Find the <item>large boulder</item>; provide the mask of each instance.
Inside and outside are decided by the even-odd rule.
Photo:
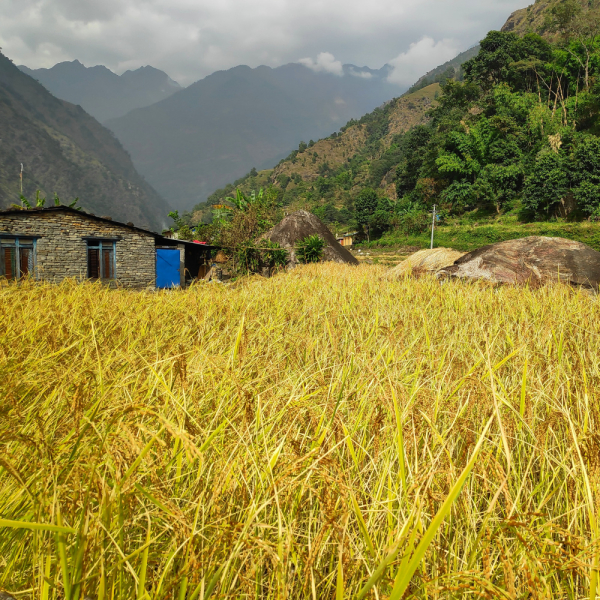
[[[551,280],[597,289],[600,283],[600,253],[582,243],[562,238],[530,236],[525,238],[506,241],[486,246],[464,255],[451,266],[440,271],[440,275],[469,279],[481,279],[499,283],[520,284],[540,284]]]
[[[324,260],[342,263],[359,264],[357,259],[345,248],[338,243],[335,237],[318,217],[304,210],[301,210],[285,217],[278,225],[261,237],[278,243],[289,252],[289,264],[296,265],[297,261],[295,253],[295,247],[298,242],[311,235],[319,235],[326,243],[323,255]]]
[[[421,250],[411,255],[406,259],[388,271],[385,276],[386,279],[396,279],[408,273],[435,273],[443,268],[448,267],[454,264],[456,260],[463,256],[466,253],[446,248],[429,249]]]

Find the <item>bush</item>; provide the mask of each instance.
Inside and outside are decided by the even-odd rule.
[[[599,216],[600,212],[600,185],[592,183],[588,181],[584,181],[578,187],[573,190],[574,196],[578,206],[582,211],[589,215]]]
[[[242,244],[237,247],[234,252],[234,258],[237,274],[247,274],[253,272],[257,272],[263,268],[267,268],[271,269],[280,266],[285,266],[288,256],[288,252],[277,243],[269,240],[261,240],[257,243],[253,241],[249,241]]]
[[[580,209],[588,215],[596,215],[600,214],[600,141],[598,138],[589,136],[584,138],[578,146],[575,152],[575,160],[573,177],[574,183],[577,187],[572,191]]]
[[[381,233],[385,231],[390,228],[390,224],[392,215],[388,210],[377,209],[371,217],[369,221],[369,226],[370,230],[375,234]]]
[[[544,150],[538,154],[532,170],[525,183],[523,198],[524,207],[537,214],[543,213],[547,214],[570,192],[568,166],[564,157],[550,150]]]
[[[462,213],[468,208],[472,206],[475,201],[475,194],[471,183],[464,181],[454,181],[449,187],[445,189],[441,196],[443,203],[451,205],[451,209],[453,213],[458,214]]]
[[[296,245],[296,255],[299,261],[305,264],[319,262],[323,256],[323,251],[327,243],[319,236],[315,234],[307,237],[299,241]]]
[[[396,209],[396,213],[391,220],[391,224],[395,226],[398,231],[406,235],[413,235],[421,233],[427,230],[430,219],[429,214],[422,205],[405,197],[398,202]]]

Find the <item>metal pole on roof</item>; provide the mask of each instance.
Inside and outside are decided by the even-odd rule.
[[[23,169],[24,171],[23,163],[21,163],[20,178],[20,193],[22,196],[23,192]]]
[[[434,203],[433,210],[432,228],[431,237],[431,249],[433,249],[434,243],[434,233],[436,214],[436,206]]]

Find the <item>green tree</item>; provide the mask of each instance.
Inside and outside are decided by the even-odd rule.
[[[430,127],[421,125],[414,128],[401,139],[399,145],[399,149],[400,163],[396,170],[396,189],[398,197],[402,197],[414,189],[420,176],[423,166],[426,151],[432,138],[432,130]]]
[[[560,33],[566,42],[564,48],[584,71],[584,84],[587,91],[590,86],[590,68],[596,49],[596,42],[600,33],[600,11],[596,8],[591,8],[592,2],[587,2],[583,5],[575,0],[563,0],[553,6],[546,20],[546,25],[550,31]]]
[[[477,56],[466,62],[463,66],[466,81],[476,83],[486,91],[499,84],[505,83],[515,90],[530,88],[536,82],[529,75],[552,58],[552,49],[550,44],[540,36],[536,34],[528,34],[521,38],[513,32],[490,31],[481,43],[481,49]]]
[[[371,188],[365,188],[360,192],[355,200],[355,212],[358,225],[363,227],[366,231],[368,239],[370,239],[370,221],[378,206],[378,196],[376,191]]]
[[[573,173],[572,177],[574,186],[573,192],[579,208],[585,213],[589,215],[600,215],[600,139],[594,136],[586,136],[581,140],[576,149],[574,155]]]
[[[538,155],[531,171],[525,182],[523,197],[523,205],[533,213],[550,215],[552,211],[566,196],[570,190],[569,174],[567,161],[562,153],[557,153],[549,149],[544,149]]]

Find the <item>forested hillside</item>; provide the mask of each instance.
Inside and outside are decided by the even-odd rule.
[[[490,32],[482,42],[479,53],[463,65],[464,81],[445,81],[439,93],[427,87],[392,103],[343,128],[341,135],[297,151],[273,170],[238,183],[244,188],[270,183],[277,188],[281,204],[308,208],[338,228],[361,227],[371,238],[392,229],[407,234],[427,229],[432,205],[437,203],[442,220],[468,214],[474,221],[488,215],[514,214],[521,220],[600,219],[600,146],[598,112],[600,105],[600,41],[597,10],[573,0],[557,3],[545,4],[543,14],[536,13],[545,37],[534,33]],[[218,191],[208,202],[217,202],[230,192],[231,188]],[[428,92],[432,104],[418,96]]]
[[[0,53],[0,208],[19,201],[20,190],[19,165],[24,164],[23,193],[31,199],[39,189],[43,196],[52,197],[55,192],[65,202],[79,196],[81,206],[99,215],[110,215],[122,221],[131,221],[138,225],[160,229],[165,224],[168,205],[143,179],[136,171],[129,156],[111,133],[81,108],[55,98],[40,84],[13,65],[11,61]]]

